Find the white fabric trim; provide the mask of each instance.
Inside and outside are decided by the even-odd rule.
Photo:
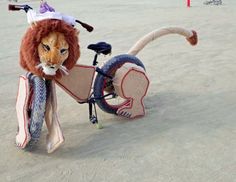
[[[51,12],[39,13],[35,11],[30,9],[29,11],[28,9],[27,16],[27,20],[29,24],[31,24],[38,21],[48,19],[55,19],[62,20],[69,24],[69,25],[73,25],[73,27],[76,23],[75,18],[71,16],[65,15],[59,12]]]

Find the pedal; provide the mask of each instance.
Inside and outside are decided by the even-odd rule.
[[[90,117],[90,121],[93,125],[94,124],[98,123],[97,117],[93,115]]]
[[[97,114],[96,109],[95,102],[90,102],[89,105],[89,119],[91,123],[96,125],[97,129],[102,129],[103,127],[101,123],[98,123]],[[93,112],[93,107],[94,109],[94,115]]]

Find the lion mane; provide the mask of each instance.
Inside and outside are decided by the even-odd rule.
[[[21,43],[20,50],[20,64],[22,68],[38,76],[48,79],[61,78],[62,74],[60,70],[57,70],[56,75],[52,76],[45,75],[42,70],[37,68],[37,65],[41,63],[40,62],[37,46],[41,43],[41,39],[46,36],[51,32],[59,32],[63,34],[64,34],[66,40],[69,45],[69,54],[68,58],[64,61],[63,66],[65,66],[69,71],[75,65],[80,56],[80,47],[78,43],[78,32],[75,28],[68,24],[63,21],[59,20],[51,19],[47,19],[49,20],[42,20],[33,25],[32,27],[28,29],[23,38]]]

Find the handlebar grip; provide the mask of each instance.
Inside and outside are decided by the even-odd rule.
[[[18,11],[22,9],[22,7],[18,5],[9,4],[8,6],[8,10],[11,11]]]
[[[11,11],[16,11],[23,10],[27,13],[29,9],[34,9],[28,5],[17,5],[9,4],[8,6],[8,10]]]
[[[81,24],[81,26],[85,28],[88,32],[92,32],[94,28],[92,26],[78,20],[75,21],[80,24]]]

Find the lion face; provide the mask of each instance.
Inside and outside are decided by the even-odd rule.
[[[22,40],[20,50],[20,64],[25,70],[30,72],[38,76],[42,77],[46,79],[51,79],[60,78],[67,73],[67,71],[73,68],[80,56],[80,51],[78,35],[78,30],[64,22],[65,21],[50,19],[46,19],[38,22],[30,28],[28,28]]]
[[[69,45],[65,39],[65,37],[62,33],[56,32],[52,32],[47,35],[47,36],[42,38],[41,42],[38,46],[38,53],[40,61],[40,63],[37,67],[41,67],[43,72],[47,75],[54,76],[59,68],[62,71],[66,71],[66,68],[62,65],[69,55]]]

